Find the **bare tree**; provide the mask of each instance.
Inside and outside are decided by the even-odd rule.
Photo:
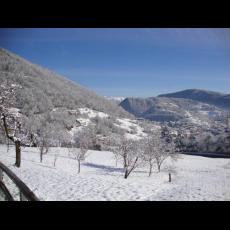
[[[41,164],[43,160],[43,155],[48,153],[49,149],[49,144],[47,140],[47,137],[46,136],[42,136],[40,139],[39,144],[40,160]]]
[[[53,166],[56,167],[56,163],[58,158],[58,154],[56,154],[55,153],[54,158]]]
[[[142,152],[140,151],[142,151],[140,147],[142,146],[138,144],[138,141],[136,141],[129,139],[123,139],[123,140],[120,146],[119,145],[119,150],[123,159],[124,171],[125,171],[124,178],[127,179],[131,172],[139,166],[139,164]]]
[[[31,147],[38,147],[39,130],[44,127],[41,123],[40,125],[39,117],[35,116],[32,114],[27,117],[24,123],[24,129],[28,138],[28,145]]]
[[[78,165],[78,174],[80,173],[81,169],[81,162],[85,160],[86,156],[86,154],[88,150],[83,148],[75,148],[73,147],[69,149],[69,153],[70,152],[72,157],[77,161]]]
[[[124,177],[126,180],[133,170],[134,170],[139,166],[141,155],[141,149],[138,141],[133,141],[135,140],[128,139],[123,136],[119,138],[112,138],[110,141],[111,145],[112,144],[109,149],[110,150],[113,152],[116,160],[117,162],[118,160],[122,161],[123,166],[124,170]]]
[[[7,81],[6,81],[0,84],[0,117],[5,134],[7,138],[15,144],[16,158],[15,166],[20,167],[21,161],[21,140],[20,136],[21,132],[21,114],[20,114],[18,109],[15,108],[16,96],[16,90],[21,87],[18,85],[13,84]]]
[[[27,122],[27,131],[29,133],[30,145],[32,144],[38,147],[39,149],[40,159],[41,164],[43,160],[43,155],[48,153],[51,140],[53,138],[52,131],[53,127],[49,125],[49,121],[46,120],[46,116],[45,116],[41,118],[43,119],[38,120],[34,119],[35,123]]]
[[[161,132],[157,131],[153,133],[150,133],[148,138],[145,139],[144,144],[145,142],[144,151],[144,155],[143,153],[142,158],[149,166],[149,176],[151,176],[152,172],[153,165],[156,164],[158,171],[159,172],[160,172],[162,164],[169,157],[173,157],[171,158],[176,159],[176,150],[175,145],[172,140],[170,143],[168,136],[167,138],[163,137],[162,136]]]
[[[158,152],[159,141],[159,137],[158,135],[158,139],[156,135],[150,134],[144,141],[145,145],[144,146],[144,154],[142,156],[143,161],[147,163],[149,167],[149,176],[151,176],[153,167],[154,166],[156,155],[155,157],[157,150]]]
[[[159,141],[158,144],[158,149],[155,153],[155,160],[158,170],[159,173],[162,165],[165,160],[170,157],[174,159],[176,159],[176,153],[175,146],[173,142],[168,142],[163,139],[164,140],[160,139],[163,141]]]
[[[120,161],[121,159],[121,155],[119,150],[119,146],[121,143],[121,139],[119,135],[114,134],[109,137],[104,141],[103,150],[107,151],[111,151],[113,153],[115,161],[115,167],[117,167],[119,159]]]
[[[78,164],[78,173],[80,173],[81,167],[81,162],[86,159],[86,154],[89,148],[92,144],[92,140],[90,137],[90,130],[86,129],[82,131],[75,134],[73,139],[72,148],[70,149],[69,150],[75,160],[77,160]]]

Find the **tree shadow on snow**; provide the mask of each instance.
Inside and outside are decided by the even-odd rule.
[[[123,168],[117,168],[110,166],[103,165],[91,163],[86,162],[88,163],[83,163],[84,166],[91,167],[103,170],[109,172],[122,172],[124,171]]]

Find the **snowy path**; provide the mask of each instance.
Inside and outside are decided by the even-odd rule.
[[[82,165],[81,173],[77,175],[77,163],[69,155],[67,149],[63,148],[52,148],[48,154],[44,156],[44,162],[40,164],[38,150],[35,148],[22,148],[22,166],[20,169],[13,167],[14,159],[14,147],[7,154],[5,146],[0,146],[0,160],[12,169],[35,193],[41,200],[124,200],[230,200],[230,159],[205,158],[204,157],[184,155],[174,164],[177,172],[172,174],[172,183],[168,183],[168,176],[166,168],[160,173],[155,172],[149,178],[146,169],[137,169],[128,179],[124,179],[122,169],[115,166],[115,161],[112,154],[109,152],[89,151],[89,155],[86,160]],[[55,167],[53,167],[53,163],[55,154],[59,155]]]

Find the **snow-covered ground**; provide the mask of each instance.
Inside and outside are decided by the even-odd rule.
[[[140,168],[131,174],[128,179],[123,179],[123,171],[120,165],[115,166],[115,160],[111,152],[88,151],[88,156],[82,166],[80,174],[77,174],[77,163],[71,156],[66,148],[51,148],[47,155],[45,155],[43,163],[39,163],[39,154],[37,148],[22,148],[22,163],[21,168],[14,167],[15,155],[13,146],[8,153],[5,146],[0,146],[0,161],[7,165],[11,169],[30,187],[41,200],[140,200],[146,200],[150,201],[161,200],[230,200],[230,159],[205,158],[197,156],[181,155],[179,159],[174,163],[169,160],[162,169],[160,173],[154,172],[151,177],[148,177],[147,168]],[[168,169],[170,164],[175,170],[172,174],[172,182],[168,183]],[[55,155],[57,155],[56,167],[53,166]]]

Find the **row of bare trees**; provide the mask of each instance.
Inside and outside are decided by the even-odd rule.
[[[112,136],[108,141],[105,146],[105,150],[113,152],[116,162],[116,168],[119,161],[122,165],[124,170],[124,178],[127,179],[132,172],[138,167],[148,167],[148,175],[151,176],[155,164],[159,173],[162,165],[166,159],[171,158],[176,161],[177,157],[175,144],[171,141],[168,141],[164,136],[163,138],[161,132],[153,132],[146,138],[139,140],[128,139],[124,137]],[[84,161],[87,156],[87,151],[91,148],[95,138],[91,134],[91,129],[84,129],[74,135],[73,141],[69,149],[70,156],[77,161],[78,167],[78,173],[80,173],[81,167],[81,162]]]
[[[148,175],[151,176],[153,169],[154,165],[156,165],[159,173],[164,161],[169,157],[176,161],[177,157],[175,145],[173,141],[169,141],[168,138],[164,137],[161,132],[157,132],[152,133],[146,138],[139,140],[126,139],[125,137],[121,138],[116,138],[112,137],[109,141],[107,150],[113,151],[116,162],[116,167],[119,160],[122,163],[124,171],[124,178],[127,179],[130,174],[139,166],[147,166],[149,169]]]
[[[177,157],[177,151],[175,145],[173,141],[169,141],[163,137],[162,138],[161,134],[158,132],[150,134],[145,140],[144,143],[144,149],[143,160],[148,164],[149,168],[149,176],[151,176],[153,167],[155,162],[159,173],[160,172],[163,162],[169,157],[176,161]]]

